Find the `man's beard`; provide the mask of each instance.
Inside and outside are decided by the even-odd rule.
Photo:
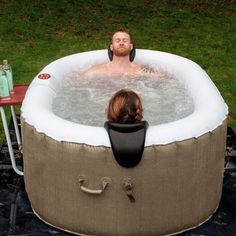
[[[131,49],[129,48],[122,47],[121,49],[120,47],[116,49],[114,47],[113,49],[113,53],[115,56],[122,57],[126,56],[130,54]]]

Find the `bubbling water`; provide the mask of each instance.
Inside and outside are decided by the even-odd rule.
[[[106,110],[111,96],[117,91],[121,89],[127,89],[135,91],[141,98],[144,111],[143,115],[145,120],[149,122],[150,126],[173,121],[186,117],[193,112],[194,108],[193,102],[187,91],[179,81],[173,77],[168,76],[160,78],[152,76],[132,76],[124,75],[120,76],[96,75],[83,77],[77,74],[69,74],[60,86],[52,105],[53,112],[58,116],[67,120],[86,125],[95,126],[102,126],[107,119],[106,116]]]

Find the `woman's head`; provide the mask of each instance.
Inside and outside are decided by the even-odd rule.
[[[136,123],[141,121],[143,117],[142,114],[143,108],[142,110],[142,105],[141,100],[138,95],[134,92],[130,90],[128,90],[122,89],[115,93],[110,100],[108,106],[107,113],[107,117],[109,121],[111,121],[119,123]]]

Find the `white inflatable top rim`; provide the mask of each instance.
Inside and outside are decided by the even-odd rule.
[[[172,122],[149,127],[147,131],[145,146],[171,143],[175,141],[180,141],[195,137],[198,137],[217,128],[226,118],[228,113],[228,109],[219,92],[206,73],[199,65],[188,59],[173,54],[157,51],[140,49],[136,49],[136,56],[134,62],[138,64],[149,64],[174,74],[184,85],[189,92],[193,99],[195,108],[194,113],[182,119]],[[94,127],[79,124],[65,120],[55,115],[52,111],[52,102],[56,94],[58,85],[65,75],[71,71],[79,71],[86,70],[90,66],[96,64],[100,64],[108,61],[107,50],[96,50],[72,55],[56,60],[45,67],[39,74],[46,73],[51,75],[51,79],[39,79],[37,75],[32,82],[26,94],[22,107],[22,117],[31,125],[35,127],[38,132],[43,133],[52,138],[59,141],[65,141],[79,143],[83,143],[95,146],[106,146],[110,147],[110,142],[106,130],[102,127]]]

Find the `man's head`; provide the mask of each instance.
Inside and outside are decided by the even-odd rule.
[[[114,53],[112,54],[119,57],[124,56],[128,56],[133,48],[132,40],[131,36],[129,32],[123,29],[119,29],[113,34],[112,39],[112,41],[110,45],[110,50]]]

